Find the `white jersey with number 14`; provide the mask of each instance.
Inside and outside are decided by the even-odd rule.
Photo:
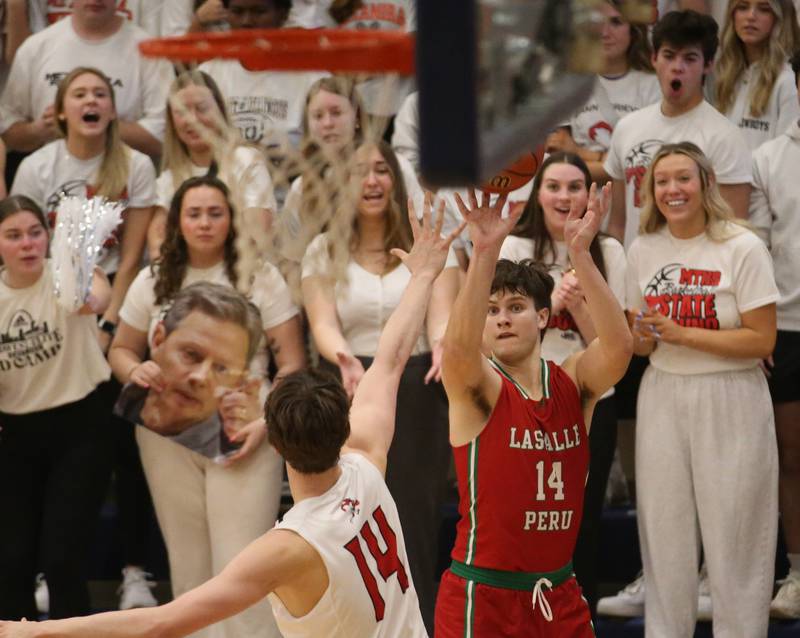
[[[359,454],[345,454],[340,460],[341,475],[333,487],[320,496],[303,500],[292,508],[275,527],[294,531],[314,547],[323,560],[329,575],[329,586],[315,607],[305,616],[293,617],[274,593],[269,595],[277,623],[285,638],[315,637],[336,638],[427,638],[411,576],[397,509],[380,472],[369,460]]]

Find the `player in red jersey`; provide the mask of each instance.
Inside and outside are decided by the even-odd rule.
[[[468,224],[474,249],[464,285],[454,305],[444,340],[443,379],[450,403],[450,438],[453,445],[460,492],[460,520],[450,569],[443,576],[436,605],[435,638],[535,637],[581,638],[593,636],[589,609],[572,574],[571,559],[579,527],[588,465],[588,427],[595,402],[623,375],[632,355],[632,339],[621,307],[593,262],[589,249],[608,207],[609,184],[599,192],[593,184],[585,213],[573,205],[566,216],[565,243],[598,336],[585,349],[569,357],[561,367],[540,359],[541,336],[548,323],[553,285],[551,277],[530,262],[497,261],[501,245],[521,214],[521,206],[502,219],[503,196],[491,207],[485,193],[480,205],[472,192],[469,207],[459,198],[457,203]]]

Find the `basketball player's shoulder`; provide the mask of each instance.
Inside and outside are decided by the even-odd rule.
[[[380,470],[370,458],[362,452],[354,449],[343,448],[340,460],[340,464],[344,470],[348,470],[362,476],[366,481],[377,481],[384,482],[384,478]]]

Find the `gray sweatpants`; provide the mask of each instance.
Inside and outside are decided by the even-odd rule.
[[[646,638],[683,638],[693,635],[697,612],[699,551],[701,539],[710,580],[714,638],[757,638],[767,635],[778,522],[778,463],[773,411],[766,381],[759,368],[743,371],[696,375],[675,375],[649,367],[643,378],[637,401],[636,464],[638,523],[646,587],[645,620]]]

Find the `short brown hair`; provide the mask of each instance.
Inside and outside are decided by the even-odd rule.
[[[243,328],[248,334],[247,364],[251,362],[256,353],[263,335],[262,321],[259,309],[234,288],[205,281],[200,281],[183,288],[175,297],[163,320],[165,333],[168,337],[191,312],[198,312],[218,320],[231,322]]]
[[[265,414],[269,441],[291,467],[297,471],[307,474],[321,473],[333,467],[338,461],[341,449],[350,435],[349,414],[349,401],[341,382],[331,374],[320,370],[310,369],[295,372],[286,376],[280,384],[270,393],[265,406]]]
[[[497,263],[490,291],[492,295],[498,292],[514,293],[522,295],[531,299],[537,312],[545,308],[552,315],[552,306],[551,297],[554,287],[554,281],[544,265],[531,259],[524,259],[518,262],[506,259],[500,259]],[[539,331],[542,339],[547,328]]]

